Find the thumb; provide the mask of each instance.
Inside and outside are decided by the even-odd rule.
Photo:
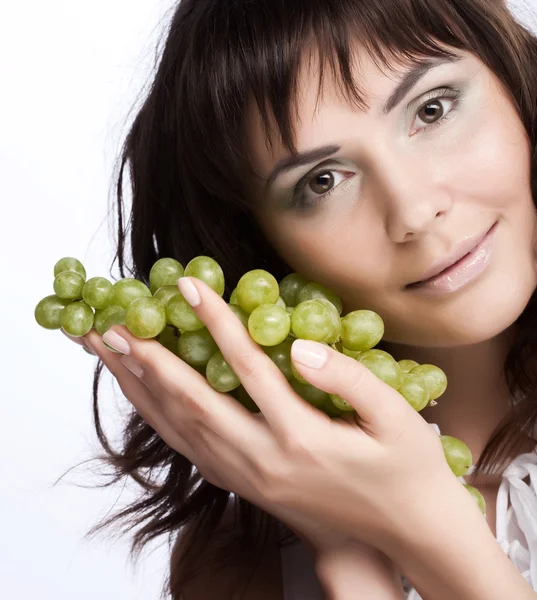
[[[354,359],[334,350],[322,343],[299,339],[294,341],[291,350],[291,356],[297,370],[312,385],[330,394],[337,394],[347,401],[357,412],[360,418],[367,423],[378,433],[386,432],[401,425],[401,419],[407,418],[410,412],[416,412],[398,392],[381,380],[366,367]]]

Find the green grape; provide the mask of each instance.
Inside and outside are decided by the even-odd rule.
[[[166,306],[171,298],[181,293],[177,285],[165,285],[157,289],[157,290],[153,295],[153,297],[158,299]]]
[[[256,269],[248,272],[243,275],[239,281],[237,287],[237,300],[241,308],[250,314],[254,309],[263,304],[274,304],[278,301],[279,295],[279,287],[277,281],[271,274],[264,270],[260,269]]]
[[[340,316],[343,309],[341,298],[333,292],[321,284],[313,282],[310,282],[301,288],[297,295],[297,299],[298,303],[310,300],[322,298],[326,299],[332,303],[336,308]]]
[[[331,337],[325,341],[328,343],[334,343],[340,340],[341,336],[342,327],[341,323],[341,319],[337,310],[333,303],[328,300],[324,298],[317,298],[316,300],[325,306],[329,312],[331,318],[333,333]]]
[[[341,352],[345,355],[355,359],[355,360],[359,360],[359,358],[363,355],[364,351],[358,351],[350,350],[344,347],[343,346]]]
[[[403,380],[403,372],[400,367],[392,356],[386,352],[381,350],[368,350],[363,353],[358,361],[365,366],[386,384],[399,391]]]
[[[195,331],[205,327],[204,323],[200,320],[190,305],[185,299],[181,293],[171,298],[166,306],[166,310],[167,320],[169,324],[173,325],[182,331]]]
[[[290,384],[293,390],[302,398],[311,405],[319,409],[324,410],[325,406],[328,404],[329,398],[328,394],[324,391],[308,383],[302,383],[296,379],[291,381]]]
[[[153,294],[158,290],[164,286],[171,285],[175,287],[179,278],[183,277],[185,271],[183,266],[176,260],[172,258],[161,258],[154,263],[150,271],[149,279],[150,283],[150,289]]]
[[[329,398],[336,408],[343,412],[352,412],[356,409],[351,405],[344,399],[340,396],[336,394],[329,394]]]
[[[119,325],[120,326],[126,326],[126,311],[120,308],[119,310],[112,311],[105,321],[103,326],[104,332],[108,331],[111,327]]]
[[[334,332],[332,313],[327,306],[317,300],[308,300],[297,305],[291,315],[291,329],[295,336],[301,339],[305,339],[322,342],[333,342],[336,332]]]
[[[190,277],[194,277],[201,280],[205,283],[219,295],[223,296],[225,288],[225,281],[224,274],[219,264],[214,259],[207,256],[197,256],[188,263],[185,269],[184,276]]]
[[[283,299],[287,307],[295,307],[298,303],[298,294],[303,287],[307,284],[307,280],[297,273],[291,273],[283,278],[279,283],[280,293],[281,298]]]
[[[263,349],[284,375],[288,381],[293,378],[292,363],[290,353],[293,340],[288,338],[279,344],[272,346],[263,347]]]
[[[119,306],[112,305],[102,310],[97,310],[95,314],[94,327],[95,331],[101,336],[113,326],[116,325],[126,325],[125,317],[126,311]]]
[[[248,328],[250,335],[255,342],[264,346],[274,346],[283,342],[287,337],[290,331],[290,316],[284,309],[274,304],[264,304],[253,310],[248,319]]]
[[[118,281],[113,284],[113,293],[111,305],[118,306],[126,310],[133,301],[141,297],[151,297],[151,292],[147,286],[142,282],[133,278],[125,278]]]
[[[278,300],[275,304],[285,310],[287,308],[285,303],[281,296],[279,296]]]
[[[463,485],[474,499],[483,515],[486,515],[486,502],[481,492],[474,487],[468,484],[463,484]]]
[[[205,367],[208,363],[211,357],[218,351],[218,347],[208,329],[206,327],[196,331],[188,331],[180,336],[177,346],[177,355],[188,364],[195,367]]]
[[[287,312],[291,315],[293,312],[294,311],[294,307],[291,307],[287,306],[286,309]]]
[[[220,351],[217,351],[209,360],[206,369],[206,377],[208,382],[216,391],[223,392],[228,392],[240,386],[240,382],[239,379],[225,359]]]
[[[248,328],[248,324],[249,314],[244,311],[239,305],[235,304],[229,304],[228,306],[235,315],[241,322],[246,328]]]
[[[100,310],[104,309],[111,304],[113,292],[113,284],[105,278],[101,277],[93,277],[84,284],[82,291],[82,297],[85,302],[92,307]]]
[[[229,304],[234,305],[238,305],[237,292],[237,288],[235,288],[232,292],[230,296]]]
[[[378,344],[384,335],[384,323],[381,317],[375,312],[368,310],[358,310],[349,313],[341,319],[342,330],[341,337],[343,346],[349,350],[356,350],[365,351],[369,350]]]
[[[347,411],[343,411],[336,407],[332,401],[329,395],[327,393],[327,398],[325,403],[318,408],[331,418],[338,418],[343,416]]]
[[[74,271],[80,274],[85,281],[86,277],[86,271],[82,263],[78,259],[71,257],[64,257],[56,262],[54,269],[54,277],[56,278],[58,274],[64,271]]]
[[[84,285],[84,278],[78,273],[74,271],[63,271],[58,274],[54,280],[53,288],[56,295],[60,298],[68,300],[77,300],[82,298],[82,292]]]
[[[422,377],[415,374],[403,372],[403,378],[401,386],[398,391],[416,411],[420,411],[427,406],[430,400],[426,384]]]
[[[60,317],[61,328],[70,335],[76,337],[80,337],[85,335],[92,329],[94,321],[94,314],[92,308],[83,301],[78,301],[67,305],[62,311]]]
[[[166,325],[162,332],[156,338],[158,342],[173,354],[178,355],[178,346],[179,334],[178,330],[174,326]]]
[[[445,391],[447,387],[447,378],[444,372],[438,366],[427,364],[422,364],[411,369],[410,373],[416,374],[422,376],[428,389],[430,401],[435,400],[441,396]]]
[[[300,396],[310,404],[331,418],[341,418],[347,411],[341,410],[335,406],[331,399],[329,394],[308,383],[303,384],[295,379],[291,381],[291,386],[299,396]]]
[[[454,437],[446,435],[439,435],[442,444],[445,457],[448,464],[453,473],[458,477],[463,476],[468,472],[473,462],[472,454],[468,446],[460,440]]]
[[[252,413],[257,413],[261,412],[259,408],[255,402],[248,393],[242,385],[232,391],[231,394],[235,399]]]
[[[291,361],[291,368],[294,379],[295,379],[300,383],[305,384],[309,384],[308,380],[303,377],[298,371],[296,368],[295,364]]]
[[[71,302],[68,300],[62,299],[54,295],[50,295],[40,300],[36,307],[34,313],[35,320],[43,328],[51,330],[60,329],[61,325],[60,321],[61,311]]]
[[[398,361],[398,363],[402,370],[406,373],[410,372],[413,368],[419,366],[419,363],[413,360],[407,359],[403,359]]]
[[[139,338],[146,339],[154,338],[162,332],[166,326],[166,310],[164,305],[160,300],[153,297],[139,298],[130,304],[125,313],[125,320],[128,330],[135,336]]]

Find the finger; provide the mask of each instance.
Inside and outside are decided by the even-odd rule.
[[[120,361],[120,355],[107,349],[96,332],[91,332],[88,336],[87,343],[92,347],[93,351],[102,361],[118,382],[122,392],[140,415],[158,434],[166,444],[184,456],[194,464],[197,458],[190,444],[172,427],[159,408],[158,402],[152,396],[148,388]]]
[[[295,340],[291,349],[291,357],[299,373],[313,385],[331,394],[339,395],[355,408],[361,420],[370,425],[376,433],[386,432],[401,423],[401,419],[407,418],[416,412],[400,394],[381,380],[363,365],[354,359],[332,349],[324,344],[303,340]]]
[[[271,441],[266,428],[256,414],[252,414],[232,398],[215,392],[205,383],[209,390],[224,400],[235,404],[240,411],[244,411],[250,421],[249,426],[237,427],[235,420],[229,429],[231,440],[219,434],[218,430],[207,426],[207,418],[199,427],[191,428],[187,416],[189,407],[181,407],[178,402],[172,404],[164,399],[156,399],[140,377],[131,372],[125,365],[125,359],[132,359],[106,348],[98,334],[91,332],[91,345],[118,381],[123,392],[142,417],[160,436],[170,447],[178,451],[190,461],[207,481],[229,491],[240,491],[242,495],[253,493],[246,474],[256,468],[256,464],[244,450],[256,448],[259,454],[266,455]],[[234,482],[234,490],[230,489],[225,478],[221,477],[220,469],[226,473],[231,466],[231,473],[239,473],[239,481]],[[228,424],[219,422],[220,428],[225,430]],[[128,337],[128,331],[124,330],[121,336]],[[138,340],[143,345],[147,340]],[[252,430],[252,423],[258,427]],[[133,348],[137,339],[133,339]],[[244,443],[237,444],[237,439]],[[221,469],[224,464],[228,469]]]
[[[197,315],[207,327],[219,348],[246,390],[260,408],[271,428],[287,439],[291,429],[296,429],[296,422],[302,422],[309,417],[318,416],[315,410],[301,399],[290,387],[284,375],[262,349],[250,336],[248,331],[228,307],[226,302],[202,281],[192,277],[183,277],[178,280],[178,285],[185,299],[190,303]]]
[[[136,376],[147,386],[158,400],[162,411],[171,421],[182,421],[198,430],[202,427],[211,430],[240,448],[253,444],[260,433],[259,425],[246,408],[229,395],[217,392],[210,387],[205,377],[154,340],[143,340],[135,337],[123,326],[114,326],[102,336],[104,341],[123,355],[117,355],[119,361],[133,371]]]
[[[60,330],[69,340],[82,347],[87,353],[95,355],[94,354],[94,353],[89,346],[86,341],[84,337],[78,337],[72,336],[67,333],[61,328],[60,329]]]

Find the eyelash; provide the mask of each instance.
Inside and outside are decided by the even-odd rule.
[[[451,118],[458,108],[461,91],[456,88],[445,87],[431,92],[429,94],[420,105],[416,112],[416,116],[419,111],[434,100],[439,99],[449,99],[454,100],[452,107],[444,116],[437,121],[427,125],[422,130],[422,132],[428,133],[437,126],[441,125]],[[314,206],[326,198],[340,186],[335,186],[329,191],[312,199],[305,199],[303,192],[306,186],[314,177],[327,172],[336,171],[336,169],[325,169],[316,172],[308,174],[298,182],[293,191],[291,202],[291,208],[306,209]]]

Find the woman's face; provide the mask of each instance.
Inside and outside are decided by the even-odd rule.
[[[385,321],[385,340],[417,346],[450,346],[476,343],[491,338],[511,325],[523,310],[537,284],[532,251],[536,214],[530,191],[530,147],[523,125],[496,76],[473,55],[460,52],[461,60],[438,65],[422,76],[386,114],[383,109],[405,71],[401,66],[388,77],[361,53],[359,82],[366,94],[367,112],[351,107],[341,96],[329,69],[324,70],[323,94],[316,109],[318,61],[300,72],[296,146],[301,153],[323,146],[338,146],[330,157],[319,158],[281,174],[268,185],[269,176],[277,163],[288,155],[281,145],[269,150],[258,112],[253,109],[248,122],[248,141],[254,165],[264,180],[253,184],[256,218],[271,244],[294,270],[331,288],[342,297],[346,311],[366,308],[378,312]],[[465,248],[458,245],[477,242],[497,222],[487,243],[434,287],[406,287],[422,279],[433,266]],[[293,192],[301,180],[304,186],[293,200]],[[452,89],[460,90],[457,99]]]

